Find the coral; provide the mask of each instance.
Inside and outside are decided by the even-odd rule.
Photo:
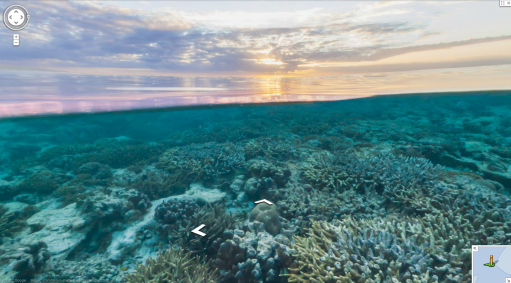
[[[286,168],[280,168],[271,163],[261,160],[251,160],[246,164],[249,166],[248,170],[251,176],[257,178],[270,178],[274,180],[277,185],[281,187],[285,185],[291,175],[290,169]]]
[[[94,193],[92,190],[85,187],[81,184],[70,183],[66,183],[58,188],[57,193],[62,199],[64,205],[73,204],[71,203],[76,203],[80,206],[83,204],[85,199],[93,195]],[[78,177],[77,180],[81,180]]]
[[[217,254],[213,255],[214,259],[212,262],[212,267],[219,269],[222,276],[223,282],[227,282],[230,280],[234,280],[236,274],[239,270],[238,264],[245,261],[247,258],[247,249],[245,245],[237,243],[232,240],[234,235],[233,230],[226,230],[223,235],[223,239],[218,239],[212,243],[216,250],[218,250]]]
[[[84,164],[90,162],[97,162],[108,165],[114,168],[124,168],[144,162],[156,158],[163,153],[163,149],[159,145],[145,144],[121,144],[113,144],[101,145],[101,151],[94,153],[90,153],[77,157],[73,161],[73,167],[78,168]]]
[[[0,238],[8,236],[11,236],[22,229],[26,226],[26,220],[34,214],[38,212],[38,208],[30,205],[25,207],[22,211],[16,211],[9,213],[7,208],[4,205],[0,204]]]
[[[298,157],[298,153],[296,149],[296,143],[289,142],[287,139],[278,137],[264,137],[260,138],[252,139],[245,143],[244,148],[245,153],[248,158],[254,158],[259,156],[266,157],[274,158],[280,160],[294,159],[294,158]]]
[[[425,199],[433,199],[439,196],[434,192],[438,192],[438,184],[436,180],[440,174],[444,172],[442,168],[434,165],[426,159],[400,156],[389,154],[372,155],[360,157],[353,153],[347,152],[343,154],[339,153],[333,154],[325,151],[313,155],[300,167],[304,179],[314,187],[319,189],[334,190],[341,193],[352,191],[374,200],[376,206],[383,206],[390,210],[406,211],[413,214],[422,214],[435,210],[429,203],[427,209],[420,204]]]
[[[33,174],[19,183],[16,190],[25,192],[46,194],[51,193],[57,189],[61,181],[59,176],[47,170],[43,170]]]
[[[187,199],[182,200],[170,200],[161,204],[156,208],[154,217],[157,222],[157,229],[161,234],[166,235],[175,228],[182,226],[186,226],[186,222],[192,217],[194,213],[200,209],[201,205],[196,202],[198,201]]]
[[[88,174],[94,176],[99,179],[105,179],[111,177],[111,174],[109,166],[96,162],[88,162],[90,163],[86,163],[79,167],[76,171],[77,174]]]
[[[51,256],[47,249],[47,244],[43,241],[38,241],[17,249],[6,252],[0,257],[0,261],[12,260],[9,266],[12,271],[16,272],[12,279],[15,280],[22,280],[27,281],[33,278],[34,275],[40,271],[46,262]]]
[[[181,223],[187,225],[180,225],[178,229],[173,229],[169,234],[171,239],[177,239],[182,246],[184,248],[194,254],[216,254],[216,251],[213,242],[223,235],[224,231],[228,229],[232,229],[238,220],[239,216],[231,213],[226,213],[224,206],[216,204],[212,205],[208,204],[195,212],[189,219],[188,221]],[[200,237],[195,234],[191,233],[192,230],[202,224],[206,225],[205,226],[204,230],[208,237]]]
[[[314,222],[306,237],[295,237],[295,243],[291,245],[296,251],[294,264],[289,269],[289,282],[361,282],[362,279],[366,282],[389,282],[438,282],[438,276],[432,274],[433,259],[427,253],[431,249],[430,242],[422,240],[420,227],[417,223],[401,222],[391,219],[358,221],[348,218],[335,224],[329,224],[325,222]]]
[[[188,146],[173,148],[164,153],[156,167],[161,168],[170,173],[176,170],[184,170],[193,180],[209,180],[233,172],[245,162],[245,157],[244,152],[241,147],[230,143],[220,144],[212,142],[201,144],[195,144]]]
[[[77,261],[73,260],[64,260],[60,259],[56,260],[52,258],[48,261],[49,271],[44,274],[42,278],[37,278],[41,281],[67,281],[90,282],[122,282],[124,275],[119,272],[119,268],[111,264],[103,255],[95,254],[84,260]]]
[[[305,185],[286,190],[285,189],[284,194],[276,204],[281,212],[281,216],[291,221],[299,222],[297,226],[305,226],[310,223],[309,219],[330,221],[335,218],[339,218],[344,213],[361,213],[353,210],[358,203],[354,205],[352,203],[357,196],[348,192],[343,193],[322,191],[313,189],[310,184]]]
[[[261,203],[256,206],[253,209],[250,213],[249,218],[250,221],[258,221],[264,223],[266,231],[267,231],[273,235],[277,235],[282,227],[279,219],[279,215],[275,205],[269,205],[265,203]]]
[[[153,205],[148,197],[148,196],[140,192],[132,190],[129,190],[127,196],[128,194],[128,200],[130,205],[129,208],[139,210],[143,213],[144,213]]]
[[[171,249],[164,252],[158,253],[157,257],[153,259],[147,259],[145,265],[138,265],[136,272],[127,275],[125,279],[127,283],[164,282],[189,283],[214,283],[218,281],[218,276],[216,271],[212,270],[209,266],[209,262],[204,262],[198,257],[186,252],[182,249],[178,250]]]
[[[184,191],[192,181],[184,172],[180,171],[176,171],[169,173],[164,173],[157,171],[146,171],[148,172],[142,173],[140,177],[130,184],[130,187],[140,192],[145,194],[152,200],[167,197],[173,194],[179,193]]]
[[[262,198],[268,195],[272,195],[277,187],[273,179],[269,177],[258,178],[253,176],[252,178],[248,179],[244,186],[244,191],[250,199],[254,200]]]
[[[275,282],[280,282],[278,275],[281,270],[283,262],[288,262],[292,252],[289,247],[289,239],[281,235],[273,236],[264,230],[264,225],[259,222],[254,222],[243,225],[243,229],[227,230],[225,233],[229,239],[221,244],[215,259],[212,265],[218,268],[223,276],[223,282],[237,282],[241,283],[248,282],[252,283]]]
[[[363,193],[369,189],[381,194],[387,188],[393,188],[397,186],[408,188],[422,185],[426,185],[432,180],[437,177],[441,170],[439,167],[432,164],[426,159],[407,157],[400,157],[389,154],[382,154],[375,156],[365,156],[361,157],[349,152],[336,154],[332,154],[326,151],[323,151],[312,155],[301,167],[304,179],[313,185],[319,188],[327,187],[341,191],[348,189],[354,189]]]
[[[79,145],[75,145],[57,146],[46,149],[41,152],[39,158],[40,162],[49,162],[56,158],[61,158],[65,156],[69,156],[90,153],[99,150],[98,145],[94,144],[83,144]],[[58,161],[53,161],[56,162]]]

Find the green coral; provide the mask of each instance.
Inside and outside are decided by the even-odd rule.
[[[136,272],[130,274],[125,277],[126,283],[158,283],[162,282],[175,283],[212,283],[220,281],[216,270],[211,270],[209,262],[205,262],[199,257],[186,252],[182,249],[178,250],[171,249],[164,252],[159,252],[157,258],[147,259],[145,265],[138,265]]]

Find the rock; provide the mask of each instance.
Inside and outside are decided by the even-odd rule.
[[[27,224],[31,226],[38,226],[44,228],[23,238],[21,242],[23,244],[29,245],[35,242],[44,241],[48,246],[48,250],[53,258],[64,258],[77,246],[85,239],[87,233],[92,227],[85,225],[85,219],[81,216],[80,212],[77,208],[75,202],[61,209],[49,209],[41,211],[35,214],[27,220]]]
[[[202,184],[198,183],[192,183],[189,190],[187,191],[185,195],[191,198],[197,199],[195,198],[197,198],[212,204],[220,201],[226,197],[226,193],[221,191],[217,189],[209,189],[203,186]]]
[[[257,221],[264,223],[266,229],[269,233],[273,235],[277,235],[280,231],[282,226],[279,219],[279,215],[275,206],[273,205],[269,205],[265,203],[261,203],[254,207],[250,214],[249,218],[250,222]]]
[[[5,203],[4,206],[7,210],[6,214],[7,213],[11,213],[16,211],[20,211],[20,212],[24,210],[24,208],[28,206],[26,203],[18,202],[8,202],[10,203]]]

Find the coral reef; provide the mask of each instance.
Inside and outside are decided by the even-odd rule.
[[[45,194],[51,193],[58,188],[61,181],[59,176],[48,170],[43,170],[33,174],[29,177],[20,182],[16,189],[21,192],[25,192]]]
[[[250,213],[249,218],[250,221],[258,221],[264,224],[266,231],[273,235],[277,235],[280,231],[282,227],[279,218],[279,213],[274,205],[269,205],[265,203],[261,203],[256,206],[253,209]]]
[[[158,231],[163,234],[166,235],[175,228],[182,226],[186,226],[188,221],[192,217],[194,213],[200,209],[201,205],[195,200],[187,199],[182,200],[170,200],[159,205],[156,209],[154,217],[157,222]]]
[[[38,212],[38,208],[34,206],[28,206],[24,207],[22,211],[7,212],[9,211],[4,205],[0,204],[0,238],[13,236],[17,232],[24,228],[27,225],[26,220],[34,214]]]
[[[126,276],[126,282],[131,283],[154,282],[168,282],[191,283],[214,283],[218,281],[218,277],[216,272],[210,268],[208,262],[203,262],[200,258],[189,253],[184,252],[182,249],[178,250],[171,249],[164,252],[160,252],[155,259],[148,259],[144,265],[139,265],[135,272]]]
[[[195,144],[188,146],[172,148],[163,154],[158,163],[158,168],[162,168],[171,173],[177,170],[181,170],[185,171],[187,175],[191,177],[191,181],[199,180],[204,181],[209,181],[213,178],[233,172],[244,163],[245,159],[244,152],[240,146],[229,143],[219,144],[212,142],[201,144]]]
[[[3,133],[0,191],[0,279],[70,280],[116,282],[210,282],[233,283],[337,282],[469,282],[471,273],[470,246],[485,244],[511,244],[511,153],[511,99],[507,96],[435,96],[379,97],[338,102],[297,105],[203,109],[110,114],[107,119],[99,114],[52,119],[44,117],[15,121]],[[204,238],[190,232],[203,224]],[[265,198],[275,205],[253,203]]]
[[[44,265],[51,257],[47,249],[47,244],[43,241],[38,241],[33,243],[19,247],[15,250],[13,249],[6,251],[2,249],[2,254],[0,257],[0,262],[9,262],[9,267],[6,272],[7,280],[19,281],[27,281],[32,279],[36,273],[40,272]],[[18,245],[16,244],[10,247],[12,248]]]
[[[204,254],[215,252],[212,243],[228,229],[232,229],[238,220],[237,215],[230,213],[226,213],[225,208],[221,205],[217,204],[213,205],[208,204],[195,212],[186,222],[181,223],[186,225],[180,225],[178,229],[173,230],[169,233],[171,239],[177,239],[181,246],[194,254]],[[204,224],[207,237],[200,237],[190,232],[201,224]]]

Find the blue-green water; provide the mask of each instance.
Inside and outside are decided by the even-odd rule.
[[[1,280],[70,280],[100,282],[471,282],[471,245],[510,244],[511,134],[511,92],[477,92],[471,93],[388,96],[330,102],[276,105],[214,107],[5,119],[0,122],[0,216],[0,248]],[[202,224],[203,237],[190,232]],[[254,204],[264,198],[274,205]]]

